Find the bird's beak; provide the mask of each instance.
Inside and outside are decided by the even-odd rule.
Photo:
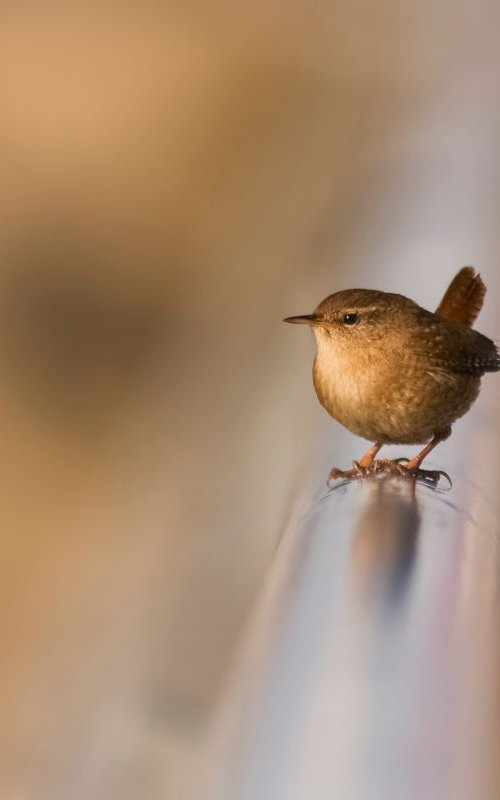
[[[325,320],[321,317],[319,317],[314,314],[308,315],[294,316],[283,319],[283,321],[287,323],[308,325],[311,326],[321,326],[325,325]]]

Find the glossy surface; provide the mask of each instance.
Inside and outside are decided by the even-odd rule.
[[[495,754],[500,726],[499,644],[500,618],[498,576],[500,564],[499,525],[487,488],[459,482],[449,493],[393,478],[347,482],[311,502],[309,512],[299,512],[280,544],[270,578],[245,641],[232,688],[217,727],[220,767],[214,796],[242,800],[298,800],[306,797],[378,800],[434,798],[466,799],[498,797],[500,786]]]

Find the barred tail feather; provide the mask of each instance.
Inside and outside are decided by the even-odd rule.
[[[457,274],[448,288],[436,312],[440,316],[446,319],[455,321],[472,326],[482,308],[486,292],[486,287],[479,274],[475,274],[474,267],[463,267]]]

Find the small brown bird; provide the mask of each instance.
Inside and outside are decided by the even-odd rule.
[[[452,423],[467,412],[478,395],[481,377],[486,373],[500,370],[500,355],[493,341],[471,328],[483,305],[486,288],[480,276],[470,267],[463,267],[454,278],[435,313],[427,311],[402,295],[362,289],[341,291],[326,297],[311,315],[289,317],[283,321],[313,326],[317,347],[313,370],[313,379],[318,399],[331,416],[352,432],[375,443],[350,470],[331,469],[330,478],[351,478],[383,471],[435,482],[445,473],[420,469],[422,462],[438,443],[449,437]],[[427,443],[421,452],[411,460],[377,460],[376,456],[384,444],[420,444]]]

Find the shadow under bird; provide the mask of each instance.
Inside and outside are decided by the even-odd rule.
[[[324,299],[312,314],[286,318],[285,322],[311,326],[315,334],[317,349],[313,370],[313,380],[318,399],[331,416],[352,432],[374,443],[361,459],[348,470],[332,468],[330,478],[350,478],[384,472],[436,482],[444,472],[420,469],[422,462],[437,444],[450,436],[452,423],[468,411],[479,393],[481,377],[486,373],[500,370],[500,356],[494,342],[471,328],[483,305],[486,288],[480,276],[470,267],[464,267],[455,276],[435,313],[429,312],[402,295],[363,289],[342,290]],[[378,460],[376,456],[384,444],[426,444],[414,459]]]

